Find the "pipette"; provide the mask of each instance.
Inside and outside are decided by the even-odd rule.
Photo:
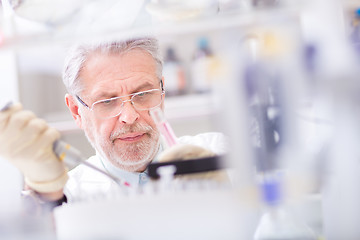
[[[82,164],[106,176],[112,180],[116,183],[121,186],[129,186],[131,185],[127,182],[114,176],[107,172],[86,161],[85,160],[81,155],[80,151],[76,149],[69,144],[59,140],[58,140],[54,142],[53,146],[53,150],[60,160],[65,162],[66,165],[70,167],[74,167],[80,164]]]
[[[0,112],[3,111],[7,110],[9,107],[10,109],[10,107],[12,104],[12,102],[7,102],[5,103],[1,103],[0,108],[1,106],[0,111]]]
[[[79,150],[76,149],[72,147],[68,144],[62,141],[58,140],[54,142],[53,146],[53,150],[60,160],[64,162],[67,166],[72,168],[80,164],[82,164],[106,176],[112,180],[117,184],[122,187],[123,186],[129,186],[131,185],[127,182],[112,175],[105,171],[86,161],[85,160],[82,156]],[[12,102],[10,101],[11,102],[7,102],[1,106],[0,104],[0,112],[5,111],[8,109],[12,106]]]
[[[161,134],[164,136],[164,139],[168,147],[170,147],[176,144],[177,143],[176,138],[176,137],[173,130],[170,125],[166,119],[162,110],[158,107],[150,110],[150,114],[156,125]]]

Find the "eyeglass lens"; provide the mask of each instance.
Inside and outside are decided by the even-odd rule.
[[[148,110],[152,108],[156,107],[161,104],[163,94],[161,90],[157,89],[153,89],[155,90],[151,90],[137,93],[132,96],[130,100],[122,100],[121,97],[113,98],[104,100],[97,102],[93,105],[93,110],[96,116],[100,118],[109,118],[114,117],[120,114],[123,106],[125,102],[130,101],[136,110]]]

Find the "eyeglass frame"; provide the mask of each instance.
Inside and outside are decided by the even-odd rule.
[[[140,93],[146,92],[154,90],[161,90],[161,93],[162,97],[165,93],[165,89],[164,88],[162,79],[160,79],[160,85],[161,89],[152,89],[138,92],[127,95],[117,97],[106,99],[95,101],[95,102],[91,104],[91,107],[82,100],[77,94],[75,95],[78,101],[84,106],[91,111],[93,111],[93,105],[97,103],[106,100],[118,98],[119,99],[122,101],[122,108],[125,102],[131,102],[133,106],[134,106],[132,102],[133,97],[139,94]],[[120,98],[128,97],[130,96],[132,97],[128,100],[123,100]],[[121,114],[121,110],[117,115],[110,117],[109,118],[109,119],[120,115]],[[161,103],[160,101],[160,104],[154,107],[152,108],[154,108],[160,105]],[[150,109],[145,109],[142,111],[148,110]],[[105,119],[107,119],[106,117]],[[136,107],[135,108],[136,110]]]

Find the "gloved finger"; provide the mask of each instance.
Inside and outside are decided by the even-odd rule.
[[[49,127],[37,138],[31,146],[32,148],[37,149],[45,149],[49,147],[53,148],[52,147],[54,142],[60,138],[60,134],[59,131],[53,128]]]
[[[0,135],[0,145],[1,143],[0,152],[1,154],[10,160],[15,160],[20,153],[20,156],[26,147],[32,149],[32,152],[30,151],[28,156],[34,155],[35,153],[31,146],[32,144],[39,135],[46,130],[47,126],[43,120],[37,119],[34,113],[30,111],[26,111],[22,110],[21,104],[15,104],[8,109],[0,113],[0,117],[2,118],[3,130]]]
[[[30,111],[25,110],[23,111],[19,111],[11,115],[10,120],[9,118],[8,123],[2,134],[7,137],[10,142],[13,140],[24,137],[22,133],[23,128],[28,124],[30,120],[34,119],[36,117],[34,113]]]
[[[20,155],[29,157],[29,159],[38,159],[43,160],[39,156],[44,154],[47,150],[52,150],[53,144],[60,136],[60,134],[56,129],[52,128],[46,128],[45,130],[34,139],[21,146],[14,146],[12,150],[12,154],[10,157],[16,160],[16,156]]]
[[[28,111],[20,110],[21,111],[17,111],[10,115],[7,124],[1,133],[0,140],[2,152],[4,151],[7,152],[12,155],[17,152],[18,148],[20,148],[23,146],[19,145],[19,140],[26,137],[27,136],[23,136],[22,132],[22,128],[27,124],[29,120],[34,118],[35,116],[32,112]]]
[[[19,103],[14,103],[11,107],[4,111],[1,111],[0,114],[0,133],[2,133],[4,129],[7,125],[10,118],[13,114],[22,110],[22,105]]]
[[[23,151],[23,149],[26,149],[29,145],[31,149],[33,147],[31,146],[36,140],[48,127],[47,123],[42,119],[36,118],[32,119],[31,119],[21,132],[21,137],[17,139],[16,140],[17,149],[13,149],[14,152]]]
[[[27,125],[25,125],[22,131],[22,135],[24,136],[25,141],[33,140],[43,133],[48,127],[48,125],[45,120],[38,118],[34,118],[29,121]]]

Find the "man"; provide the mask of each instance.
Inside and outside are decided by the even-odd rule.
[[[162,75],[162,62],[158,52],[158,45],[156,40],[151,38],[140,38],[126,41],[96,44],[82,45],[75,47],[70,53],[65,62],[63,80],[68,92],[65,97],[66,103],[76,123],[85,133],[89,141],[96,150],[96,156],[91,157],[89,161],[98,167],[125,181],[129,187],[135,188],[147,181],[146,168],[162,150],[160,135],[149,113],[150,109],[157,107],[163,108],[163,101],[165,94],[166,81]],[[114,183],[109,179],[84,166],[79,166],[70,172],[70,181],[67,181],[67,170],[65,166],[54,154],[52,150],[52,145],[59,137],[58,132],[48,127],[45,122],[35,117],[31,112],[22,110],[20,105],[15,105],[10,110],[0,113],[0,154],[11,161],[23,172],[27,186],[34,191],[39,198],[46,202],[52,201],[57,205],[66,199],[65,195],[71,199],[93,193],[110,191],[113,187]],[[179,142],[197,145],[207,148],[216,153],[224,153],[225,145],[222,135],[213,133],[209,133],[191,137],[179,138]]]

